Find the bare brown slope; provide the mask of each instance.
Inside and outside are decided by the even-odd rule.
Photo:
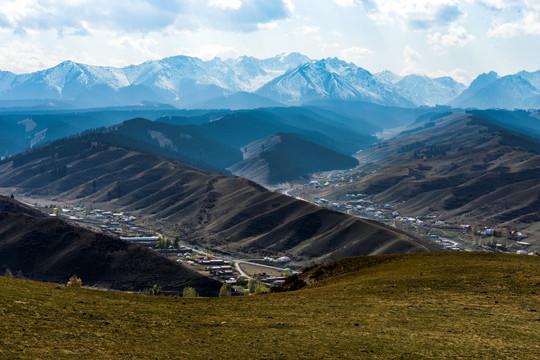
[[[520,142],[515,135],[504,130],[474,121],[469,114],[461,113],[452,115],[437,121],[434,127],[386,141],[379,147],[374,147],[358,154],[363,162],[371,162],[378,170],[355,184],[344,186],[340,191],[344,193],[356,191],[374,194],[377,202],[394,204],[399,212],[409,215],[441,214],[442,218],[457,221],[477,221],[482,224],[495,226],[519,224],[522,228],[540,222],[540,156],[524,149],[527,139]]]
[[[382,253],[426,251],[425,247],[407,235],[339,213],[320,208],[311,204],[269,191],[246,179],[232,178],[197,170],[167,159],[111,146],[97,146],[95,140],[75,139],[51,145],[57,147],[53,154],[41,157],[34,155],[30,161],[15,158],[13,162],[4,166],[0,173],[0,187],[16,186],[20,190],[36,196],[54,197],[84,203],[92,202],[104,207],[128,211],[152,223],[156,230],[162,229],[182,234],[186,238],[225,252],[239,253],[252,252],[258,255],[270,255],[287,254],[299,261],[316,260],[320,261],[350,255]],[[69,148],[77,148],[79,152],[69,152]]]
[[[88,230],[71,225],[62,220],[53,218],[38,218],[22,213],[12,213],[0,212],[0,267],[3,273],[8,269],[14,274],[35,280],[62,283],[66,283],[70,276],[77,273],[85,285],[96,286],[103,288],[130,291],[146,290],[155,285],[161,286],[165,292],[180,294],[185,286],[195,287],[202,296],[217,296],[221,283],[203,276],[189,269],[160,256],[149,249],[132,244],[113,237],[94,233]],[[0,205],[4,204],[6,200],[0,199]]]
[[[30,216],[37,217],[46,217],[46,215],[40,211],[30,206],[24,204],[10,197],[0,195],[0,213],[4,212],[9,213],[22,213]]]

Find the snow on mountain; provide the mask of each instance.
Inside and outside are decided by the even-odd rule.
[[[458,96],[466,87],[462,84],[457,82],[449,77],[432,78],[424,75],[416,75],[412,74],[404,77],[396,83],[394,85],[398,92],[404,97],[408,99],[418,106],[433,106],[446,104]]]
[[[310,59],[298,53],[290,53],[263,60],[247,57],[223,61],[218,58],[207,61],[187,56],[176,56],[120,68],[87,65],[66,61],[54,67],[28,74],[18,75],[6,72],[0,73],[0,100],[50,99],[71,101],[80,106],[102,106],[136,104],[146,100],[170,103],[178,106],[189,107],[194,104],[244,91],[253,92],[263,84]]]
[[[16,76],[17,75],[8,71],[0,71],[0,94],[5,90],[10,88],[12,82]]]
[[[259,105],[280,103],[294,105],[323,99],[330,100],[363,101],[383,105],[406,107],[445,104],[462,107],[491,108],[540,107],[540,72],[523,72],[501,78],[494,72],[479,75],[465,91],[463,85],[448,77],[432,78],[421,75],[400,76],[389,71],[384,71],[374,75],[360,67],[336,58],[329,58],[316,61],[298,53],[287,53],[264,59],[246,56],[224,60],[217,58],[207,61],[188,56],[175,56],[120,68],[88,65],[67,61],[48,69],[21,75],[0,71],[0,100],[3,104],[48,102],[59,103],[72,107],[90,107],[140,104],[146,101],[171,104],[180,107],[190,108],[197,105],[221,106],[232,100],[238,105],[243,106],[253,100]]]
[[[369,72],[350,63],[334,58],[328,58],[317,61],[312,61],[302,65],[269,82],[257,91],[258,94],[287,104],[296,105],[315,100],[324,99],[359,101],[365,101],[383,105],[410,106],[412,104],[380,82]]]
[[[450,103],[450,105],[460,107],[472,107],[481,109],[496,108],[503,108],[507,109],[540,107],[539,97],[540,91],[520,75],[511,75],[500,77],[494,71],[487,74],[482,74],[477,77],[465,91]]]
[[[373,74],[376,78],[376,79],[385,84],[394,84],[401,80],[403,77],[388,70],[384,70],[384,71],[377,73]]]
[[[520,76],[527,81],[536,88],[540,90],[540,71],[532,72],[522,71],[516,74],[516,75]]]
[[[253,57],[246,56],[242,56],[235,59],[229,59],[224,62],[231,67],[235,75],[240,91],[253,92],[271,80],[300,65],[310,61],[311,59],[299,53],[291,53],[287,54],[281,54],[271,58],[261,60]]]

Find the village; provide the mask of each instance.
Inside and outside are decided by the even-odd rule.
[[[514,227],[490,227],[473,224],[454,223],[442,220],[438,214],[430,214],[423,216],[408,216],[400,213],[394,209],[394,204],[375,202],[374,196],[357,192],[350,192],[340,196],[334,195],[327,196],[333,200],[320,196],[323,194],[333,194],[332,188],[344,187],[357,181],[362,177],[376,170],[364,170],[355,169],[349,170],[333,171],[314,175],[309,181],[294,183],[291,188],[278,190],[297,199],[310,202],[318,206],[327,208],[361,218],[374,220],[405,231],[434,244],[443,250],[454,251],[486,251],[527,255],[538,255],[538,251],[526,240],[528,236]],[[335,193],[343,193],[341,190]]]
[[[140,224],[137,217],[124,212],[97,209],[83,205],[69,206],[62,206],[54,204],[42,205],[31,204],[53,217],[58,217],[83,227],[102,233],[118,237],[123,240],[147,247],[170,259],[201,273],[214,278],[228,285],[238,293],[259,293],[269,291],[272,286],[277,286],[283,283],[286,277],[298,273],[298,269],[288,264],[291,260],[288,256],[283,256],[276,258],[265,257],[260,259],[236,259],[229,256],[218,256],[213,254],[212,250],[189,244],[181,240],[179,236],[173,236],[159,233]]]

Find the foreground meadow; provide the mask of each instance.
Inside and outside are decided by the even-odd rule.
[[[156,359],[332,359],[422,359],[536,359],[540,358],[540,257],[481,253],[423,253],[419,254],[348,258],[312,269],[301,277],[309,285],[299,291],[227,298],[189,298],[153,296],[102,291],[0,277],[0,359],[97,359],[151,358]]]

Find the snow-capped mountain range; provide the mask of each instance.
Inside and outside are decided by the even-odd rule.
[[[540,71],[535,73],[524,72],[500,78],[496,73],[481,74],[469,88],[449,77],[432,78],[424,75],[410,75],[403,77],[387,71],[375,74],[355,65],[336,58],[313,60],[299,53],[289,53],[262,60],[246,56],[224,60],[217,58],[205,61],[195,57],[179,56],[150,61],[121,68],[88,65],[67,61],[51,68],[27,74],[16,75],[10,72],[0,71],[0,106],[10,106],[48,103],[52,106],[65,106],[81,108],[139,104],[145,102],[166,103],[185,108],[205,108],[224,107],[237,108],[288,105],[299,105],[319,100],[363,101],[383,105],[404,107],[446,105],[483,108],[499,107],[508,108],[527,108],[540,106]]]

